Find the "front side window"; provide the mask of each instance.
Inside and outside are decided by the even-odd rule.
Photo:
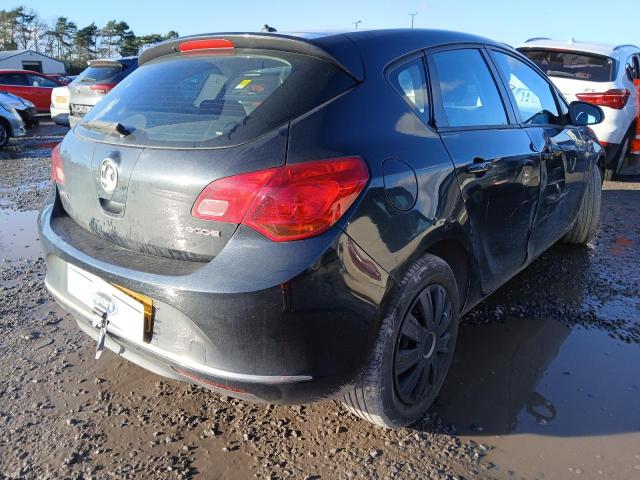
[[[492,50],[492,56],[508,85],[516,107],[520,114],[522,123],[529,125],[537,125],[560,124],[562,120],[557,107],[551,86],[540,74],[520,60],[510,55]]]
[[[475,49],[462,49],[439,52],[433,55],[443,107],[447,122],[449,127],[495,126],[508,124],[508,118],[497,87],[488,67],[479,50]]]
[[[425,75],[425,70],[422,57],[414,59],[395,68],[390,72],[388,77],[393,87],[402,98],[425,119],[428,117],[429,106],[427,85]]]
[[[54,88],[59,86],[59,84],[52,80],[44,77],[28,74],[28,81],[31,86],[38,87],[45,87]]]

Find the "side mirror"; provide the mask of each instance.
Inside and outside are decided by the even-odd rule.
[[[604,119],[604,112],[600,107],[586,102],[576,101],[569,104],[569,115],[571,124],[579,126],[593,125],[601,123]]]

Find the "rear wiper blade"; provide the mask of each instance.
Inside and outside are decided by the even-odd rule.
[[[129,128],[118,122],[112,122],[104,121],[95,120],[87,122],[81,124],[82,127],[108,134],[113,134],[115,133],[123,137],[127,136],[133,132],[133,129]]]
[[[92,82],[96,81],[96,79],[88,77],[86,77],[79,80],[82,82]]]

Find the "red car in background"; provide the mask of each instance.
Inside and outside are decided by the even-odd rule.
[[[47,112],[50,110],[51,98],[51,92],[53,88],[64,85],[64,84],[37,72],[25,70],[0,70],[0,91],[7,91],[34,103],[39,112]]]

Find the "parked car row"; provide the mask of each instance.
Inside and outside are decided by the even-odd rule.
[[[638,113],[638,91],[634,84],[634,80],[640,80],[640,48],[633,45],[611,45],[571,40],[564,42],[543,38],[533,38],[516,48],[531,60],[548,75],[568,101],[580,100],[601,106],[605,114],[605,122],[593,128],[605,149],[607,158],[602,172],[605,179],[611,179],[620,172],[630,151],[631,141],[635,136]],[[0,87],[33,102],[40,112],[50,109],[51,116],[55,123],[73,126],[117,84],[137,68],[137,56],[117,59],[91,60],[85,70],[71,81],[70,77],[61,75],[46,75],[25,71],[0,71]],[[521,85],[511,82],[510,86],[519,101],[526,101],[531,93]]]
[[[50,113],[51,117],[55,123],[63,125],[75,125],[90,108],[94,105],[120,81],[132,72],[137,66],[137,56],[110,60],[90,60],[87,68],[80,75],[72,77],[56,74],[47,75],[25,70],[0,70],[0,89],[14,94],[34,104],[39,113]]]
[[[36,106],[38,112],[48,113],[50,109],[51,93],[52,89],[64,85],[59,81],[36,72],[24,70],[0,70],[0,90],[4,90],[14,94],[31,102]]]

